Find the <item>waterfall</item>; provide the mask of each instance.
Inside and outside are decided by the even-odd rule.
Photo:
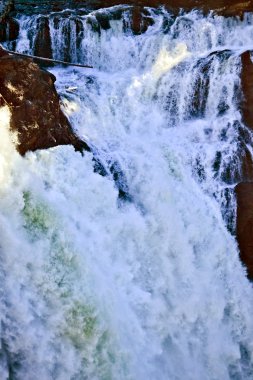
[[[241,52],[252,47],[253,16],[247,13],[243,20],[210,15],[204,17],[200,12],[182,13],[176,17],[163,9],[146,8],[146,18],[150,21],[145,34],[134,34],[131,25],[131,8],[120,6],[91,12],[85,10],[56,12],[49,15],[17,16],[20,23],[20,36],[15,43],[17,51],[35,53],[41,18],[47,19],[53,58],[92,65],[94,69],[54,67],[50,69],[57,78],[56,84],[64,110],[78,134],[88,142],[105,166],[116,161],[124,175],[118,180],[124,182],[129,192],[129,200],[119,199],[117,188],[111,176],[103,177],[94,172],[92,154],[87,152],[83,158],[70,147],[60,147],[29,153],[21,158],[15,151],[12,137],[8,132],[10,110],[6,107],[0,110],[4,138],[0,142],[0,253],[1,257],[0,276],[3,285],[0,293],[1,337],[0,366],[1,379],[24,380],[110,380],[250,380],[253,376],[253,302],[252,287],[245,275],[234,236],[236,207],[234,188],[242,176],[241,160],[245,147],[241,140],[241,130],[250,134],[242,122],[238,106],[240,91]]]

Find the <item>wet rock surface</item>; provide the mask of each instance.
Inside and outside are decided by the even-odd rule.
[[[241,110],[244,123],[253,131],[253,106],[252,108],[253,100],[253,63],[251,59],[251,53],[250,51],[246,51],[246,52],[242,54],[242,65],[241,82],[243,97],[241,104]]]
[[[242,182],[236,186],[237,206],[237,218],[236,233],[240,251],[240,256],[242,261],[246,266],[249,278],[253,280],[253,165],[251,153],[247,149],[242,159]],[[251,51],[246,51],[241,55],[242,65],[241,78],[242,96],[240,108],[241,108],[242,119],[246,127],[240,131],[241,143],[245,146],[249,145],[250,141],[249,135],[253,133],[253,111],[252,107],[253,101],[253,64],[251,58]]]
[[[51,59],[53,55],[52,53],[51,40],[50,33],[49,22],[48,18],[44,17],[42,17],[37,20],[37,28],[38,32],[34,43],[34,54],[37,56],[43,57]]]
[[[17,21],[11,17],[10,18],[10,13],[15,10],[14,9],[14,4],[13,0],[5,1],[2,0],[0,3],[0,42],[13,40],[17,38],[19,33],[19,25]]]
[[[18,36],[19,32],[19,24],[17,21],[10,17],[6,17],[8,18],[0,19],[0,42],[15,40]]]
[[[245,265],[247,269],[248,273],[248,277],[253,280],[253,182],[245,182],[239,184],[236,186],[237,204],[237,237],[239,245],[240,251],[240,256],[242,261]]]
[[[131,0],[124,1],[114,0],[108,0],[102,1],[90,0],[86,1],[80,0],[60,0],[56,1],[40,0],[15,0],[15,7],[16,11],[29,13],[40,12],[58,11],[69,8],[87,7],[91,9],[95,9],[122,4],[133,5],[139,7],[157,7],[163,5],[174,12],[178,12],[180,8],[182,8],[187,11],[194,9],[194,8],[203,10],[205,13],[211,10],[215,10],[218,13],[227,16],[241,16],[244,12],[253,11],[253,1],[223,0],[210,0],[206,1],[202,0],[142,0],[137,1]]]
[[[73,145],[77,151],[90,150],[87,144],[78,138],[74,132],[67,118],[62,111],[60,107],[59,97],[56,91],[54,84],[55,79],[53,75],[42,69],[29,58],[22,58],[7,54],[2,50],[0,53],[0,105],[8,104],[12,112],[10,129],[18,134],[18,142],[17,149],[22,155],[29,151],[34,151],[38,149],[45,149],[59,145]]]

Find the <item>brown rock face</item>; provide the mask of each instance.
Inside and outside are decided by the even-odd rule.
[[[243,96],[241,107],[242,115],[244,123],[252,130],[253,130],[253,106],[252,108],[253,100],[253,64],[251,60],[250,53],[250,51],[246,51],[246,52],[242,54],[242,66],[241,81]]]
[[[240,255],[241,259],[247,268],[249,278],[253,280],[253,183],[245,182],[246,183],[241,183],[236,186],[237,203],[238,207],[237,212],[237,237],[240,249]]]
[[[253,280],[253,165],[251,153],[246,149],[245,154],[242,158],[242,181],[246,181],[240,183],[236,186],[237,204],[237,239],[239,244],[241,260],[247,268],[249,278]],[[243,97],[241,101],[241,111],[244,124],[253,132],[253,111],[252,107],[253,101],[253,64],[250,57],[250,52],[246,51],[241,57],[242,61],[241,84],[242,87]],[[245,129],[241,130],[241,135],[242,141],[249,142],[247,136],[250,132]]]
[[[0,51],[0,105],[7,104],[10,108],[12,112],[11,123],[11,129],[18,133],[18,144],[17,149],[22,155],[29,151],[33,151],[39,149],[46,149],[55,146],[72,144],[77,151],[90,150],[87,144],[79,139],[74,133],[68,120],[61,110],[58,96],[54,86],[55,79],[53,75],[41,69],[31,59],[21,58],[6,54]]]
[[[13,40],[17,38],[19,33],[19,25],[17,21],[12,18],[8,18],[10,17],[4,19],[0,19],[0,42],[9,41]]]
[[[53,10],[58,10],[65,9],[68,7],[73,7],[73,8],[86,6],[94,9],[112,6],[122,4],[132,5],[140,7],[150,6],[151,7],[157,7],[163,5],[172,10],[177,12],[181,8],[182,8],[188,11],[194,9],[201,9],[205,12],[212,10],[214,10],[226,16],[241,16],[244,12],[253,11],[253,1],[251,0],[246,1],[238,0],[127,0],[123,1],[119,0],[65,0],[60,0],[56,1],[52,0],[15,0],[15,9],[22,12],[31,12],[36,5],[38,12],[45,12]]]
[[[91,6],[96,7],[105,7],[119,4],[123,3],[126,4],[139,6],[143,7],[147,6],[154,7],[162,6],[163,5],[167,8],[177,12],[181,8],[187,11],[189,11],[195,8],[203,10],[205,12],[212,10],[216,11],[216,12],[225,16],[241,16],[245,12],[253,11],[253,0],[246,1],[234,0],[141,0],[137,1],[133,0],[124,1],[124,2],[116,0],[106,0],[102,2],[98,0],[99,1],[92,1],[88,2]],[[79,1],[77,0],[72,3],[85,3],[83,0]]]
[[[50,33],[49,22],[48,18],[44,17],[41,17],[37,22],[38,34],[37,32],[36,38],[34,44],[34,55],[41,57],[50,58],[52,58],[52,53],[51,40]]]

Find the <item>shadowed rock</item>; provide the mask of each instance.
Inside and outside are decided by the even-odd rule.
[[[253,132],[253,111],[252,107],[253,101],[253,64],[251,60],[250,51],[247,51],[241,55],[242,65],[241,78],[242,98],[240,103],[240,107],[242,116],[242,120],[246,127],[240,130],[240,134],[241,140],[246,148],[244,159],[242,164],[243,172],[243,176],[242,181],[253,181],[253,163],[251,154],[248,150],[247,145],[252,145],[252,136],[250,136]]]
[[[47,58],[52,58],[53,54],[52,53],[51,41],[50,32],[49,22],[48,18],[44,17],[42,17],[37,20],[37,28],[38,30],[34,44],[34,55]]]
[[[9,41],[11,41],[17,39],[19,32],[19,23],[15,20],[12,18],[6,17],[8,18],[0,19],[0,42]]]
[[[0,5],[0,42],[6,41],[10,41],[16,39],[19,33],[19,26],[18,22],[11,17],[10,18],[10,13],[15,10],[14,9],[14,0],[10,0],[7,2],[2,1]]]
[[[245,51],[247,52],[243,53],[241,58],[242,60],[241,87],[242,85],[243,98],[241,104],[242,118],[243,116],[243,121],[253,132],[253,106],[252,108],[253,100],[253,64],[251,59],[251,55],[250,51]]]
[[[237,227],[236,225],[237,238],[239,246],[241,259],[247,268],[248,277],[253,280],[253,165],[251,153],[246,149],[242,164],[243,181],[236,186],[237,204]],[[244,145],[248,144],[252,141],[249,136],[253,131],[253,111],[252,107],[253,101],[253,64],[251,60],[250,52],[247,51],[241,56],[242,62],[241,83],[242,91],[241,107],[242,119],[247,128],[242,129],[240,135]]]
[[[249,278],[253,280],[253,182],[244,182],[246,183],[241,183],[236,186],[237,204],[238,205],[237,212],[237,237],[240,249],[240,255],[241,259],[247,268]]]
[[[18,57],[6,54],[4,51],[0,51],[0,91],[1,105],[6,104],[10,107],[12,115],[10,129],[18,133],[18,142],[17,149],[22,155],[29,151],[34,151],[38,149],[46,149],[55,146],[72,144],[77,151],[90,150],[86,143],[78,138],[60,107],[59,97],[54,86],[55,77],[48,72],[40,69],[31,59]]]

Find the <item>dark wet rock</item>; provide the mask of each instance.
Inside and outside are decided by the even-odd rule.
[[[205,113],[208,95],[210,78],[209,79],[210,72],[209,72],[211,65],[211,59],[201,59],[197,64],[194,69],[197,73],[195,81],[193,88],[194,89],[190,104],[190,114],[194,117],[203,117]]]
[[[34,44],[34,55],[47,58],[52,58],[51,35],[50,37],[50,34],[49,21],[47,17],[42,17],[37,20],[37,32]]]
[[[14,0],[9,0],[8,2],[6,1],[2,1],[0,5],[0,42],[11,41],[16,39],[19,33],[19,25],[17,21],[11,17],[10,16],[11,12],[14,11]]]
[[[8,17],[4,19],[0,19],[0,42],[11,41],[17,39],[19,32],[19,23],[15,20],[12,18]]]
[[[131,28],[134,34],[137,35],[146,32],[149,26],[153,25],[154,21],[153,20],[150,16],[147,10],[146,10],[141,7],[136,6],[132,8],[131,13]]]
[[[101,29],[106,30],[110,29],[110,20],[109,15],[103,12],[97,12],[96,14],[96,18],[98,22],[99,26],[100,24]]]
[[[231,56],[232,52],[231,50],[225,49],[221,51],[217,51],[213,52],[206,57],[199,60],[193,69],[196,72],[195,81],[193,88],[193,92],[189,107],[189,112],[191,116],[196,117],[203,117],[205,114],[209,90],[210,78],[210,72],[212,64],[214,59],[218,59],[221,63],[226,60]],[[222,116],[228,109],[228,105],[223,101],[221,101],[218,107],[219,114],[216,116]]]
[[[252,108],[253,100],[253,64],[251,58],[251,52],[249,51],[244,52],[241,57],[242,61],[241,86],[242,86],[243,98],[241,104],[241,108],[243,121],[253,132],[253,106]]]
[[[241,83],[242,95],[240,101],[240,107],[242,115],[242,120],[246,127],[242,126],[239,131],[240,133],[240,141],[242,146],[241,150],[245,152],[243,157],[242,164],[243,181],[253,181],[253,163],[251,154],[249,151],[247,146],[252,143],[253,123],[253,111],[252,107],[253,101],[253,64],[251,60],[251,54],[248,50],[241,56],[242,62]]]
[[[130,194],[128,185],[127,180],[123,171],[119,163],[115,160],[108,159],[102,160],[99,153],[95,147],[91,147],[93,155],[93,160],[94,172],[104,176],[110,177],[114,182],[119,192],[119,200],[126,202],[132,202],[132,197]]]
[[[237,237],[239,245],[240,253],[240,257],[247,269],[249,279],[253,279],[253,182],[242,182],[236,186],[237,204]]]
[[[74,132],[67,118],[62,111],[60,107],[59,97],[54,86],[55,76],[42,69],[29,58],[22,58],[6,54],[0,51],[0,90],[1,104],[7,104],[11,110],[11,130],[18,133],[18,142],[17,149],[22,155],[29,151],[33,151],[39,149],[45,149],[56,146],[72,144],[77,151],[90,150],[86,143],[78,138]]]
[[[126,201],[131,202],[132,198],[129,192],[129,190],[127,182],[125,175],[117,161],[113,161],[109,166],[109,169],[116,186],[118,188],[119,192],[119,199],[123,201]]]

